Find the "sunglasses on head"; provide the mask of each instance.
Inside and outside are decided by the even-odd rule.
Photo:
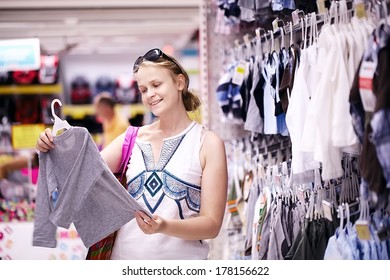
[[[138,57],[134,64],[133,69],[133,71],[134,73],[138,71],[139,67],[143,60],[154,62],[161,58],[162,57],[176,64],[176,62],[174,61],[161,50],[157,48],[150,50],[143,56]]]

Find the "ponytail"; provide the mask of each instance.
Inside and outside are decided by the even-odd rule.
[[[195,111],[201,106],[202,102],[199,96],[195,90],[186,88],[183,91],[183,101],[185,108],[185,109],[187,112],[191,112]]]

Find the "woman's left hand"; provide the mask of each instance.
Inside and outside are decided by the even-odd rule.
[[[152,218],[147,215],[143,212],[141,211],[137,211],[135,215],[136,220],[139,227],[145,234],[152,234],[161,232],[162,229],[165,222],[164,219],[156,215],[153,215]]]

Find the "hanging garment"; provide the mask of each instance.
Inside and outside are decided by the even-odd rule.
[[[331,78],[332,83],[335,85],[333,93],[333,110],[334,114],[332,116],[332,130],[331,135],[333,146],[341,148],[349,153],[358,154],[360,153],[360,147],[355,145],[358,144],[358,139],[354,131],[352,123],[352,119],[349,113],[349,100],[348,102],[350,86],[346,81],[349,80],[347,68],[346,54],[348,54],[346,44],[345,31],[342,30],[334,33],[334,35],[336,47],[337,45],[336,57],[333,64],[334,68],[333,76]]]
[[[289,234],[285,231],[285,227],[283,227],[283,223],[287,222],[283,218],[283,213],[282,209],[285,207],[282,204],[282,200],[278,199],[275,206],[274,211],[272,214],[273,218],[271,219],[272,223],[270,228],[269,251],[268,249],[267,260],[282,260],[287,253],[289,248],[291,245],[290,241],[288,237]]]
[[[66,132],[54,137],[55,148],[46,153],[41,153],[39,157],[39,172],[33,236],[33,246],[56,247],[56,231],[57,227],[69,228],[72,222],[85,246],[88,247],[115,231],[134,218],[135,211],[142,211],[149,213],[146,209],[142,207],[129,195],[116,178],[103,160],[92,138],[86,129],[81,127],[71,127]],[[58,198],[54,204],[52,193],[58,193]]]
[[[257,233],[258,233],[257,242],[258,259],[261,260],[266,260],[268,255],[269,250],[268,246],[270,237],[271,230],[270,232],[270,226],[272,222],[272,211],[274,207],[274,206],[271,202],[267,200],[267,203],[269,204],[264,206],[266,206],[263,210],[261,214],[263,214],[259,217],[262,218],[262,223],[259,223],[258,228],[259,226]],[[270,206],[267,205],[271,204]]]
[[[225,118],[231,120],[237,120],[242,121],[242,98],[240,92],[240,85],[235,84],[232,82],[233,76],[237,63],[231,63],[227,68],[225,73],[220,77],[219,84],[216,91],[217,95],[218,102]]]
[[[15,84],[24,85],[28,85],[36,83],[36,81],[38,74],[38,70],[33,70],[29,71],[13,71],[12,73],[12,77],[13,81]]]
[[[259,91],[260,87],[258,86],[261,82],[260,83],[261,71],[261,62],[259,57],[256,57],[253,66],[253,82],[252,86],[250,90],[250,97],[247,114],[246,119],[244,126],[244,129],[252,132],[261,133],[263,132],[263,120],[261,116],[259,108],[257,103],[261,101],[257,100],[261,97],[262,100],[262,87],[260,93]]]
[[[376,107],[371,121],[372,133],[371,140],[375,146],[377,158],[383,170],[383,175],[386,180],[386,188],[390,189],[390,162],[389,158],[390,144],[390,84],[389,76],[390,70],[389,62],[390,58],[390,44],[389,40],[390,36],[390,26],[386,25],[381,25],[376,32],[377,41],[379,41],[378,45],[379,49],[378,54],[378,65],[373,80],[373,91],[376,97]]]
[[[115,87],[115,97],[118,102],[126,104],[131,103],[137,103],[140,95],[138,93],[137,95],[137,90],[135,82],[130,74],[125,73],[119,75],[116,80]]]
[[[38,77],[39,83],[44,84],[53,84],[57,83],[59,76],[59,59],[58,55],[41,55],[41,68],[40,66]]]
[[[252,234],[251,235],[252,244],[251,255],[251,259],[254,260],[260,259],[259,258],[260,242],[261,238],[261,234],[265,219],[267,212],[267,201],[265,197],[264,193],[260,193],[255,205],[253,220],[251,230]]]
[[[245,216],[247,223],[245,237],[245,256],[251,256],[252,254],[252,248],[253,244],[252,233],[254,228],[254,224],[258,225],[257,224],[259,217],[259,215],[254,215],[256,210],[258,214],[259,213],[259,209],[255,208],[260,204],[258,200],[260,193],[261,188],[259,184],[258,180],[254,180],[254,181],[250,189],[250,190],[247,203],[245,210],[246,215]],[[256,222],[254,222],[254,217],[257,216]]]
[[[367,46],[365,57],[363,58],[355,75],[349,98],[350,106],[350,113],[352,117],[354,130],[363,146],[362,148],[360,166],[361,176],[368,185],[371,190],[379,194],[383,193],[386,188],[386,181],[381,163],[378,161],[377,149],[374,143],[377,143],[380,150],[380,135],[386,135],[387,127],[386,115],[380,109],[388,107],[382,98],[386,98],[386,94],[388,87],[386,84],[389,84],[387,77],[387,71],[379,71],[379,65],[385,70],[387,66],[387,62],[378,62],[383,64],[378,64],[376,73],[383,75],[379,81],[374,74],[373,87],[373,91],[377,98],[377,104],[376,109],[379,113],[374,113],[374,118],[372,120],[375,130],[373,133],[373,128],[370,122],[370,114],[365,112],[359,89],[359,75],[361,66],[364,61],[378,56],[377,52],[381,49],[380,45],[381,41],[380,38],[375,39],[375,33],[373,33]],[[386,56],[386,48],[380,53]],[[380,87],[376,86],[380,84],[378,81],[382,83]],[[379,61],[383,61],[384,57]],[[386,148],[386,145],[381,146]]]
[[[315,52],[315,47],[311,46],[310,47],[301,51],[300,63],[295,76],[294,86],[291,93],[291,97],[289,99],[289,108],[286,115],[286,123],[289,131],[292,144],[292,155],[291,166],[293,174],[299,174],[310,170],[319,169],[319,162],[314,160],[314,154],[309,152],[305,152],[301,150],[301,143],[306,139],[303,139],[304,126],[307,118],[307,113],[311,105],[310,94],[308,87],[306,78],[309,71],[309,56],[311,52]]]
[[[334,97],[328,93],[335,92],[335,84],[332,83],[332,79],[334,72],[334,67],[333,63],[337,56],[338,49],[337,45],[333,43],[335,34],[335,28],[334,24],[329,26],[323,26],[318,41],[318,45],[321,51],[317,56],[322,57],[323,61],[326,57],[326,61],[318,65],[323,69],[316,92],[312,100],[312,107],[315,112],[321,112],[314,115],[314,129],[315,133],[310,136],[315,137],[314,148],[314,159],[322,163],[322,171],[321,175],[323,180],[327,180],[337,178],[342,176],[343,172],[341,164],[341,152],[339,148],[335,147],[332,142],[332,122],[334,113],[333,108]]]
[[[72,104],[89,104],[91,100],[92,95],[90,87],[90,84],[84,76],[77,76],[72,80],[71,87],[71,100]]]
[[[294,242],[286,256],[285,259],[290,260],[320,260],[324,258],[325,252],[328,245],[329,238],[334,234],[335,228],[333,224],[327,220],[321,219],[310,221],[310,219],[305,219],[303,226],[297,236]]]
[[[265,80],[264,91],[264,134],[278,134],[277,119],[275,113],[275,107],[276,89],[272,83],[274,75],[278,75],[279,59],[277,53],[273,52],[271,56],[270,54],[269,60],[263,69],[262,75],[263,75]]]
[[[102,76],[98,77],[95,83],[95,95],[103,92],[107,92],[111,94],[114,98],[115,96],[115,84],[113,80],[108,76]]]
[[[289,96],[293,88],[295,77],[295,75],[298,63],[299,57],[299,49],[294,45],[293,45],[289,48],[288,53],[288,61],[283,72],[283,75],[280,83],[279,92],[279,96],[281,103],[282,108],[285,113],[287,112],[289,103]]]
[[[251,97],[250,92],[252,88],[253,81],[253,77],[254,57],[250,57],[249,61],[245,62],[246,67],[244,80],[240,88],[240,93],[242,101],[241,112],[241,117],[244,122],[246,121],[247,117],[248,110]]]

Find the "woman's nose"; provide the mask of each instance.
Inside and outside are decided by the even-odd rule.
[[[147,91],[146,95],[148,98],[151,97],[155,96],[155,91],[152,89],[148,90]]]

